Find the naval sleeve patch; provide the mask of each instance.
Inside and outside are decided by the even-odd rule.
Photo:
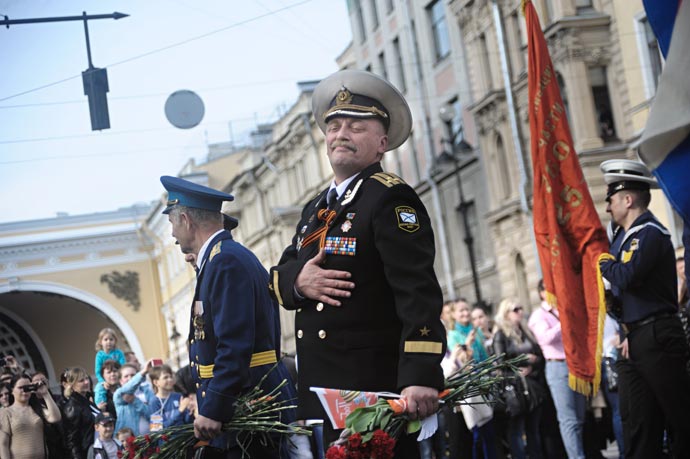
[[[415,209],[407,206],[400,206],[395,208],[395,211],[398,223],[399,228],[406,232],[413,233],[419,230],[420,226]]]

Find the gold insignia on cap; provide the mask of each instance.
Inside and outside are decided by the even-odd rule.
[[[421,336],[427,336],[430,334],[431,330],[425,326],[423,328],[419,330]]]
[[[346,105],[351,103],[352,101],[353,96],[352,95],[347,88],[343,87],[342,87],[340,91],[337,93],[335,100],[337,105]]]
[[[179,203],[179,199],[176,199],[172,200],[168,200],[167,202],[167,206],[171,206],[176,205]]]

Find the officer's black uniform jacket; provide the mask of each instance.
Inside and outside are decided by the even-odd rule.
[[[622,304],[621,323],[634,323],[656,314],[677,312],[677,275],[675,269],[675,256],[669,233],[655,218],[651,212],[646,211],[635,220],[627,232],[620,229],[614,234],[611,245],[613,254],[600,262],[602,276],[612,284],[612,291]]]
[[[299,406],[297,417],[326,419],[316,395],[309,391],[311,386],[340,389],[379,391],[398,391],[410,385],[420,385],[442,389],[443,377],[440,363],[445,351],[445,331],[440,321],[442,293],[433,269],[435,252],[433,231],[427,211],[413,189],[396,176],[382,172],[380,164],[376,163],[364,170],[352,181],[334,208],[336,215],[327,233],[327,258],[322,268],[349,271],[355,285],[350,298],[340,298],[342,306],[335,307],[294,296],[295,281],[304,264],[319,252],[318,242],[301,248],[301,240],[323,224],[316,216],[318,209],[325,207],[326,189],[305,206],[292,243],[284,252],[278,265],[272,268],[269,288],[277,301],[287,309],[296,309],[296,326]]]
[[[262,387],[268,393],[289,376],[282,363],[273,368],[280,355],[280,326],[277,305],[270,297],[266,288],[268,274],[254,254],[233,239],[229,231],[224,231],[213,238],[199,264],[200,268],[190,318],[189,347],[191,373],[197,389],[197,401],[199,414],[224,423],[233,416],[233,404],[241,393],[256,386],[264,375],[269,374]],[[280,390],[285,401],[294,399],[294,391],[290,382]],[[294,410],[282,412],[284,422],[293,422]],[[194,319],[197,314],[202,318],[195,323]]]

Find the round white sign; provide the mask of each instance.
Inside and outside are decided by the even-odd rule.
[[[185,129],[189,129],[198,125],[203,118],[205,109],[202,99],[195,93],[189,90],[179,90],[172,93],[167,99],[165,105],[165,114],[169,122],[177,128]]]

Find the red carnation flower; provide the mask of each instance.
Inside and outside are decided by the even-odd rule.
[[[342,446],[331,446],[326,452],[326,459],[346,459],[346,452],[344,447]]]
[[[163,434],[162,433],[161,438],[164,441],[166,441],[170,438],[167,435]]]
[[[388,435],[385,431],[379,429],[373,433],[373,436],[370,442],[369,442],[371,446],[373,455],[378,459],[385,459],[394,457],[395,440]]]
[[[360,448],[362,444],[362,438],[360,433],[354,433],[348,437],[348,450],[352,450]]]

